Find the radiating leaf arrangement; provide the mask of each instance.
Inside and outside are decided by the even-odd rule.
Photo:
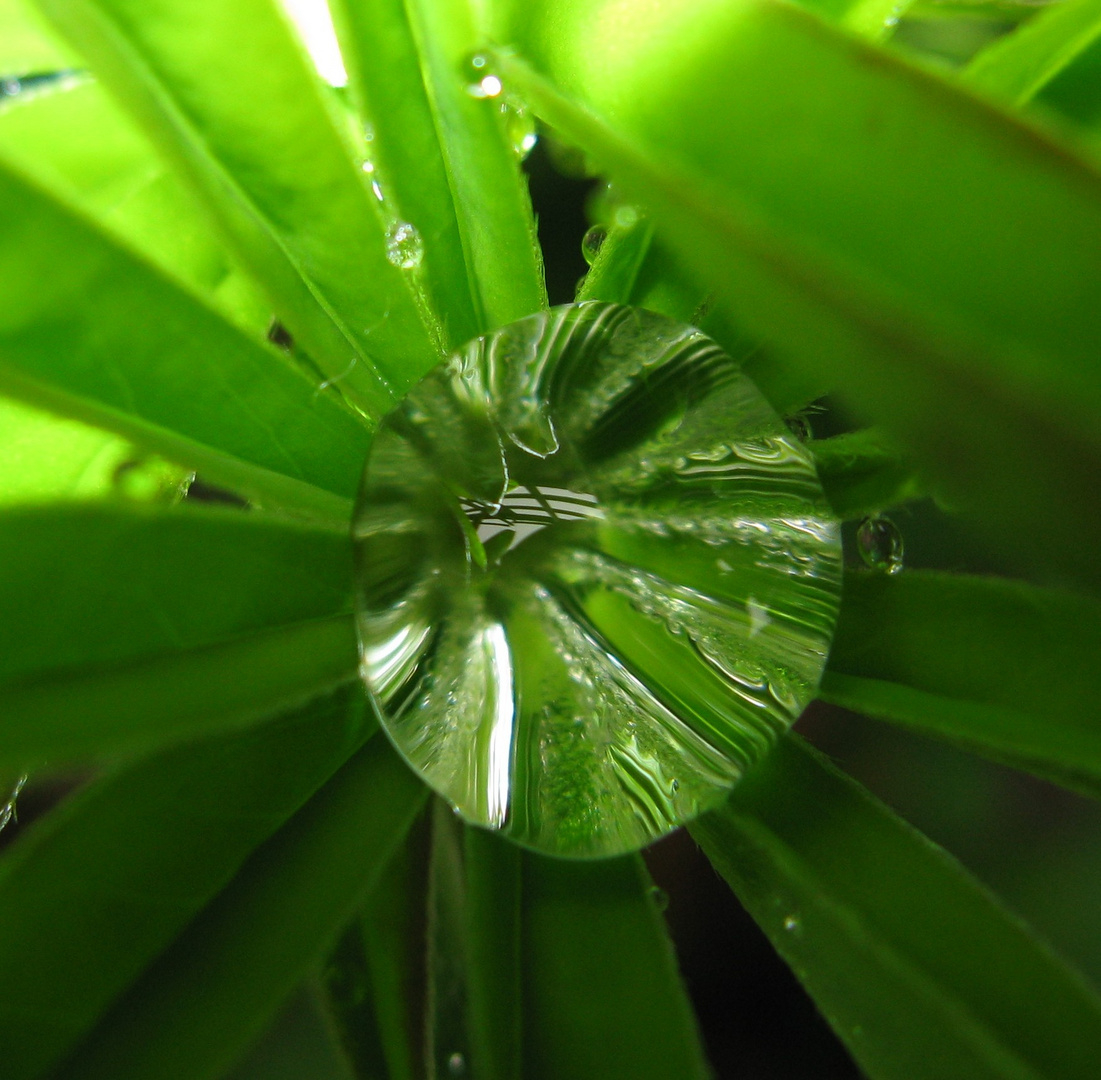
[[[216,1080],[233,1067],[296,986],[310,979],[327,1004],[350,1078],[707,1077],[711,1072],[639,846],[684,823],[870,1078],[1094,1078],[1101,1058],[1101,997],[958,864],[786,728],[812,696],[935,737],[1092,797],[1101,792],[1099,478],[1101,474],[1101,3],[1071,0],[1013,16],[1019,24],[954,70],[906,46],[906,4],[886,1],[330,0],[349,84],[323,82],[278,0],[0,0],[0,829],[11,824],[24,778],[65,777],[70,793],[0,853],[0,1074],[6,1080]],[[534,217],[520,163],[537,121],[613,184],[598,210],[577,306],[549,310]],[[907,569],[887,510],[933,495],[1015,573],[1001,578]],[[830,438],[813,439],[800,418],[826,393],[860,421]],[[862,521],[848,566],[841,576],[838,524]]]

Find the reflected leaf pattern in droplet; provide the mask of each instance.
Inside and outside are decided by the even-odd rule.
[[[573,857],[602,857],[636,849],[720,803],[734,783],[796,718],[817,689],[837,614],[841,573],[840,540],[808,453],[729,357],[699,331],[651,313],[611,304],[585,303],[531,316],[472,342],[419,385],[379,429],[367,464],[355,524],[361,671],[386,731],[402,755],[464,818],[539,851]]]

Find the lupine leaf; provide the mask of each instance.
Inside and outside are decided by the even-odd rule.
[[[585,1076],[629,1076],[639,1080],[705,1077],[709,1074],[661,915],[656,907],[646,870],[637,856],[597,862],[566,861],[525,854],[523,868],[525,1078],[544,1080]]]
[[[74,54],[57,39],[28,0],[0,0],[0,77],[46,73],[70,68],[80,65]]]
[[[968,65],[962,76],[971,86],[1021,105],[1032,99],[1067,66],[1072,63],[1101,36],[1101,2],[1097,0],[1070,0],[1041,11],[1024,25],[985,48]]]
[[[971,510],[998,549],[1092,588],[1101,587],[1101,563],[1079,557],[1079,538],[1101,530],[1094,478],[1101,467],[1101,385],[1094,376],[1096,346],[1101,333],[1101,175],[1062,146],[926,72],[845,36],[789,5],[761,0],[707,9],[708,18],[671,16],[661,33],[635,27],[613,54],[594,26],[583,40],[554,32],[517,41],[559,91],[521,62],[502,60],[503,74],[556,128],[595,157],[635,198],[645,198],[659,234],[700,277],[724,291],[742,323],[805,374],[825,376],[856,406],[892,434],[951,502]]]
[[[484,45],[481,28],[475,23],[474,8],[467,0],[409,0],[411,25],[421,53],[425,83],[434,109],[469,271],[477,294],[475,298],[480,331],[485,332],[546,307],[541,258],[529,198],[516,154],[509,142],[501,97],[475,98],[468,91],[467,60]]]
[[[1101,607],[1085,598],[1000,579],[908,571],[894,577],[851,572],[845,580],[841,613],[821,694],[825,700],[962,744],[968,748],[1096,796],[1101,794],[1101,728],[1097,704],[1101,696],[1101,676],[1096,659],[1101,652]]]
[[[338,520],[347,520],[370,435],[354,416],[316,388],[280,354],[249,339],[191,293],[98,230],[88,219],[15,169],[0,165],[0,275],[7,284],[0,295],[0,389],[31,402],[109,429],[182,464],[201,470],[206,478],[263,501]]]
[[[477,335],[481,328],[475,312],[472,280],[468,275],[461,234],[441,140],[421,69],[421,62],[404,0],[337,0],[333,7],[348,70],[350,91],[369,127],[370,138],[365,148],[371,179],[379,184],[388,209],[399,219],[413,224],[424,242],[421,271],[444,347],[453,350]]]
[[[0,478],[0,507],[23,504],[106,497],[113,494],[171,502],[179,496],[187,474],[156,459],[147,458],[126,441],[108,433],[73,421],[61,419],[23,404],[0,398],[0,459],[4,465]]]
[[[794,971],[870,1080],[941,1080],[945,1077],[1090,1080],[1101,1052],[1101,1000],[952,859],[792,735],[737,785],[727,805],[691,826],[692,834]]]
[[[0,683],[4,689],[0,760],[20,768],[47,759],[60,763],[180,737],[211,726],[258,719],[279,705],[290,705],[346,679],[354,672],[356,655],[350,618],[351,557],[348,537],[239,511],[186,508],[156,511],[114,503],[14,509],[0,518]]]
[[[249,288],[249,309],[227,304],[227,279],[232,272],[225,250],[190,196],[170,174],[153,148],[98,84],[87,77],[69,76],[18,97],[0,113],[0,151],[29,175],[39,177],[44,185],[63,194],[109,232],[120,237],[165,271],[213,299],[231,318],[260,313],[248,321],[263,329],[271,319],[263,299],[238,271],[238,293]]]
[[[123,996],[55,1077],[61,1080],[147,1080],[170,1062],[174,1080],[216,1080],[260,1032],[284,999],[320,959],[368,896],[425,798],[426,790],[383,740],[376,737],[347,762],[309,802],[247,861],[230,884]]]
[[[39,0],[39,5],[88,58],[98,76],[132,114],[205,206],[239,259],[265,289],[279,317],[330,379],[339,379],[344,392],[375,415],[387,410],[402,391],[438,358],[419,317],[407,281],[387,257],[381,217],[310,62],[277,5],[268,0]]]
[[[465,923],[468,965],[468,1007],[473,1074],[484,1080],[520,1080],[523,1075],[523,1010],[522,977],[524,962],[521,946],[523,925],[522,877],[523,855],[518,848],[484,830],[467,827],[464,838],[466,901]]]
[[[919,479],[906,458],[873,428],[819,440],[811,440],[807,445],[814,458],[819,477],[832,509],[843,520],[871,514],[925,494]]]
[[[77,794],[9,850],[0,861],[0,979],[15,991],[0,996],[0,1040],[4,1047],[4,1080],[31,1080],[48,1072],[95,1023],[134,979],[232,878],[251,851],[282,824],[344,761],[369,732],[360,694],[342,691],[262,727],[170,751],[108,774]]]
[[[426,959],[425,938],[428,831],[424,814],[384,868],[367,904],[348,928],[325,965],[324,982],[331,1013],[347,1055],[359,1077],[385,1077],[389,1080],[417,1080],[425,1075],[425,1039]]]

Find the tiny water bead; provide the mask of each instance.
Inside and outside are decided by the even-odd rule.
[[[17,820],[17,802],[20,794],[28,779],[28,775],[22,775],[15,783],[5,801],[0,804],[0,832],[11,822]]]
[[[863,561],[869,568],[883,573],[895,574],[903,570],[904,544],[902,534],[896,525],[887,517],[878,515],[866,517],[860,522],[857,531],[857,547]]]
[[[386,236],[386,251],[389,262],[400,269],[413,269],[419,266],[423,260],[424,250],[423,241],[419,232],[411,223],[398,221],[390,224]]]
[[[472,97],[482,99],[499,97],[504,87],[499,77],[495,72],[489,56],[483,53],[473,53],[464,63],[464,74],[467,91]]]
[[[651,313],[611,304],[585,302],[534,315],[472,342],[419,384],[379,428],[367,463],[355,523],[361,672],[386,731],[404,758],[466,819],[539,851],[573,857],[604,857],[636,849],[713,807],[800,713],[817,689],[837,615],[841,569],[840,541],[809,455],[733,361],[699,331]]]
[[[524,161],[534,148],[538,139],[536,124],[533,116],[518,99],[507,95],[500,103],[500,110],[504,123],[507,138],[519,160]]]
[[[594,264],[607,238],[607,229],[603,226],[598,224],[590,227],[583,236],[581,245],[583,257],[590,266]]]

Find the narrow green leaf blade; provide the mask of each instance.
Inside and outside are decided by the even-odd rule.
[[[946,497],[972,511],[998,548],[1095,589],[1101,587],[1101,563],[1080,558],[1080,538],[1101,530],[1101,508],[1093,479],[1101,468],[1101,383],[1095,377],[1096,344],[1101,338],[1101,178],[1092,167],[1049,139],[926,72],[847,37],[789,5],[762,0],[712,8],[686,26],[671,16],[665,32],[632,38],[605,64],[604,38],[521,40],[541,69],[587,108],[573,106],[522,63],[504,61],[504,73],[558,129],[589,152],[651,210],[659,234],[699,276],[724,290],[743,325],[807,375],[824,376],[908,449]],[[927,183],[933,161],[939,182]]]
[[[274,0],[176,0],[152,5],[144,0],[39,0],[40,6],[89,59],[97,74],[141,125],[199,197],[244,266],[264,285],[279,317],[330,379],[339,379],[343,391],[376,416],[387,410],[401,393],[438,359],[401,271],[388,260],[382,222],[369,187],[326,100],[311,63]]]
[[[375,738],[349,760],[313,798],[245,864],[227,889],[217,897],[115,1006],[56,1076],[58,1080],[147,1080],[171,1061],[173,1080],[215,1080],[235,1061],[286,997],[320,959],[374,887],[383,867],[405,834],[428,792],[382,739]]]
[[[367,120],[371,137],[366,147],[371,179],[379,184],[386,206],[397,219],[411,223],[425,240],[421,273],[444,347],[452,351],[477,335],[480,329],[449,177],[432,107],[422,75],[420,58],[404,0],[335,0],[332,7],[349,76],[349,87],[362,116]]]
[[[357,1077],[397,1080],[418,1080],[425,1075],[425,1042],[426,958],[425,931],[429,836],[426,815],[420,815],[401,846],[388,861],[362,912],[354,919],[326,963],[323,976],[331,1014],[349,1060],[354,1064]]]
[[[80,65],[75,55],[57,39],[28,0],[0,0],[0,77],[17,76],[59,71]]]
[[[809,441],[807,445],[814,458],[819,477],[828,500],[835,513],[844,521],[880,511],[925,494],[923,486],[913,467],[902,453],[874,429],[865,429],[825,439]]]
[[[18,97],[0,113],[0,152],[48,189],[63,193],[68,203],[78,206],[110,234],[121,238],[167,273],[205,295],[231,317],[241,317],[240,305],[227,304],[226,282],[233,271],[224,248],[191,197],[169,172],[152,146],[119,109],[99,84],[84,76],[70,76]],[[260,313],[253,321],[261,331],[270,323],[270,313],[253,286],[250,306]],[[239,288],[248,284],[238,271]]]
[[[263,727],[171,751],[108,774],[69,800],[10,849],[0,861],[0,979],[19,992],[0,995],[0,1042],[4,1047],[4,1080],[33,1080],[48,1072],[92,1027],[109,1006],[209,900],[225,887],[252,850],[280,826],[347,758],[369,731],[361,696],[343,691]]]
[[[1094,1076],[1101,1047],[1101,1000],[950,858],[792,735],[739,784],[725,807],[699,820],[690,831],[817,1002],[818,1006],[871,1080],[941,1080],[945,1077],[1086,1080]]]
[[[115,503],[16,509],[0,516],[0,676],[5,702],[0,727],[0,761],[21,767],[46,759],[70,761],[183,735],[211,724],[256,719],[276,704],[293,702],[348,678],[355,666],[354,637],[350,623],[351,555],[348,537],[244,512],[187,507],[158,511]]]
[[[61,419],[23,404],[0,398],[0,508],[22,504],[103,498],[116,494],[171,503],[178,498],[187,476],[180,469],[147,457],[123,439],[77,422]]]
[[[559,1080],[563,1077],[629,1076],[639,1080],[709,1077],[691,1009],[679,979],[674,956],[641,859],[637,856],[598,862],[561,861],[525,853],[523,867],[525,1076],[535,1080]]]
[[[421,56],[422,72],[435,115],[471,281],[478,292],[475,299],[480,332],[485,332],[547,307],[541,257],[530,200],[514,149],[510,144],[499,97],[474,98],[468,90],[469,74],[466,66],[472,54],[485,46],[484,31],[475,21],[475,6],[467,0],[408,0],[410,19]]]
[[[1085,598],[1000,579],[910,571],[891,577],[853,572],[846,576],[840,617],[820,696],[839,705],[962,744],[968,748],[1096,796],[1101,796],[1101,724],[1097,704],[1101,697],[1101,607]]]
[[[0,762],[25,770],[45,761],[51,768],[139,751],[253,723],[354,679],[359,661],[353,617],[346,615],[253,632],[239,639],[86,671],[50,673],[2,687],[5,701]]]
[[[963,79],[974,88],[1000,97],[1017,105],[1023,105],[1032,99],[1065,68],[1071,64],[1101,36],[1101,2],[1097,0],[1070,0],[1042,11],[1019,28],[983,49],[962,72]]]
[[[348,520],[370,434],[354,416],[315,387],[274,350],[253,342],[194,296],[98,230],[91,222],[15,169],[0,165],[0,275],[6,283],[0,298],[0,388],[11,395],[112,430],[169,458],[201,470],[206,478],[264,501],[320,516]]]
[[[464,854],[466,893],[465,925],[468,969],[468,1004],[472,1073],[481,1080],[523,1080],[523,855],[519,848],[486,831],[467,826],[464,837]]]

